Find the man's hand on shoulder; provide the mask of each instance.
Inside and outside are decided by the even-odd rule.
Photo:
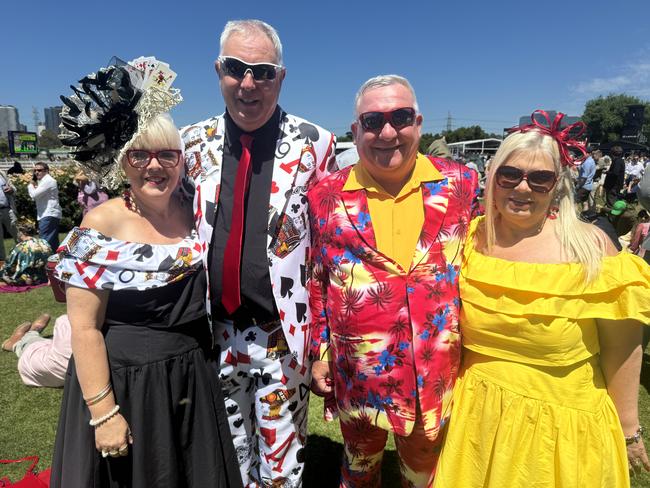
[[[311,391],[318,396],[327,396],[333,392],[333,379],[331,370],[332,366],[330,362],[318,360],[313,362],[312,367],[312,374]]]

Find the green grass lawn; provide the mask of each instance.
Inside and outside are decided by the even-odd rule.
[[[0,459],[12,459],[30,455],[40,455],[39,467],[44,468],[51,464],[52,452],[62,390],[47,388],[31,388],[22,384],[16,371],[16,357],[13,353],[0,352]],[[304,488],[337,487],[342,447],[338,422],[326,423],[322,420],[322,400],[312,395],[310,409],[307,460]],[[27,293],[13,294],[0,294],[0,342],[9,336],[18,323],[35,319],[40,313],[47,312],[54,318],[65,312],[65,305],[56,303],[49,287],[43,287]],[[640,392],[640,415],[642,424],[650,428],[650,354],[645,353]],[[396,453],[391,438],[384,458],[383,475],[383,487],[399,487],[399,476]],[[18,477],[26,469],[0,465],[0,476]],[[632,487],[650,487],[650,476],[644,474],[632,481]],[[44,332],[45,337],[53,331],[51,324]],[[11,242],[6,241],[7,248]]]

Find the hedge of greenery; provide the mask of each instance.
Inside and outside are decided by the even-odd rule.
[[[73,164],[63,166],[50,166],[50,175],[57,181],[59,193],[59,201],[62,208],[62,218],[60,224],[60,232],[66,232],[82,221],[82,209],[77,200],[78,188],[73,181],[75,175],[79,170]],[[32,171],[27,171],[23,175],[9,175],[9,178],[16,188],[16,203],[18,218],[21,221],[29,221],[36,224],[36,207],[34,202],[30,197],[27,190],[27,186],[31,181],[32,175]],[[109,196],[112,196],[109,191]]]

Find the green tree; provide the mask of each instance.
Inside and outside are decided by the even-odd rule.
[[[459,127],[451,131],[444,131],[443,134],[446,138],[447,143],[452,143],[462,141],[481,139],[488,138],[489,134],[484,131],[480,126],[476,125],[475,126],[465,127]]]
[[[628,105],[634,105],[636,104],[645,105],[644,123],[642,131],[645,136],[650,139],[650,103],[633,96],[622,94],[611,94],[605,97],[601,96],[586,102],[584,113],[582,117],[583,122],[587,125],[587,135],[590,141],[604,143],[620,139],[624,123],[625,116],[628,111]]]
[[[7,157],[9,154],[9,147],[8,142],[6,138],[0,138],[0,157]]]
[[[337,142],[353,142],[353,133],[348,131],[344,136],[337,136]]]
[[[47,130],[43,130],[40,135],[38,139],[38,144],[40,149],[48,149],[57,148],[61,146],[61,144],[56,134],[52,132]]]
[[[419,147],[419,151],[424,154],[426,154],[426,152],[431,143],[436,139],[440,137],[438,134],[434,135],[430,133],[422,133],[421,136]]]

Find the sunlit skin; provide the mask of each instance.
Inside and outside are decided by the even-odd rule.
[[[124,170],[130,184],[131,191],[138,202],[146,202],[167,201],[178,185],[182,168],[182,162],[171,168],[162,167],[157,158],[153,157],[147,167],[138,169],[131,166],[125,159],[123,163]],[[157,148],[151,149],[147,148],[135,147],[131,149],[142,149],[150,151],[158,151],[162,149],[177,149],[175,148]]]
[[[368,172],[389,192],[396,195],[408,179],[414,167],[420,139],[421,132],[422,116],[418,113],[414,124],[396,131],[387,121],[380,131],[365,131],[357,120],[352,124],[351,128],[361,163]],[[357,109],[357,115],[367,112],[376,111],[386,112],[405,107],[414,108],[414,99],[408,88],[400,84],[394,84],[389,86],[373,88],[365,92],[360,99]]]
[[[544,223],[554,194],[554,189],[547,193],[534,192],[528,185],[528,181],[524,179],[514,188],[510,189],[502,188],[494,182],[494,202],[503,225],[519,228],[538,228]],[[518,152],[511,156],[503,165],[515,167],[527,173],[538,170],[555,171],[553,160],[549,155],[541,152]]]
[[[286,74],[286,69],[279,72],[274,80],[262,81],[256,81],[249,71],[241,81],[233,77],[223,74],[218,59],[215,63],[215,67],[219,76],[222,95],[228,111],[236,125],[244,131],[251,132],[263,126],[271,117],[277,105],[283,79]],[[251,33],[244,35],[233,33],[228,38],[223,47],[222,56],[234,56],[248,63],[269,63],[278,64],[273,44],[267,36],[261,33]]]

